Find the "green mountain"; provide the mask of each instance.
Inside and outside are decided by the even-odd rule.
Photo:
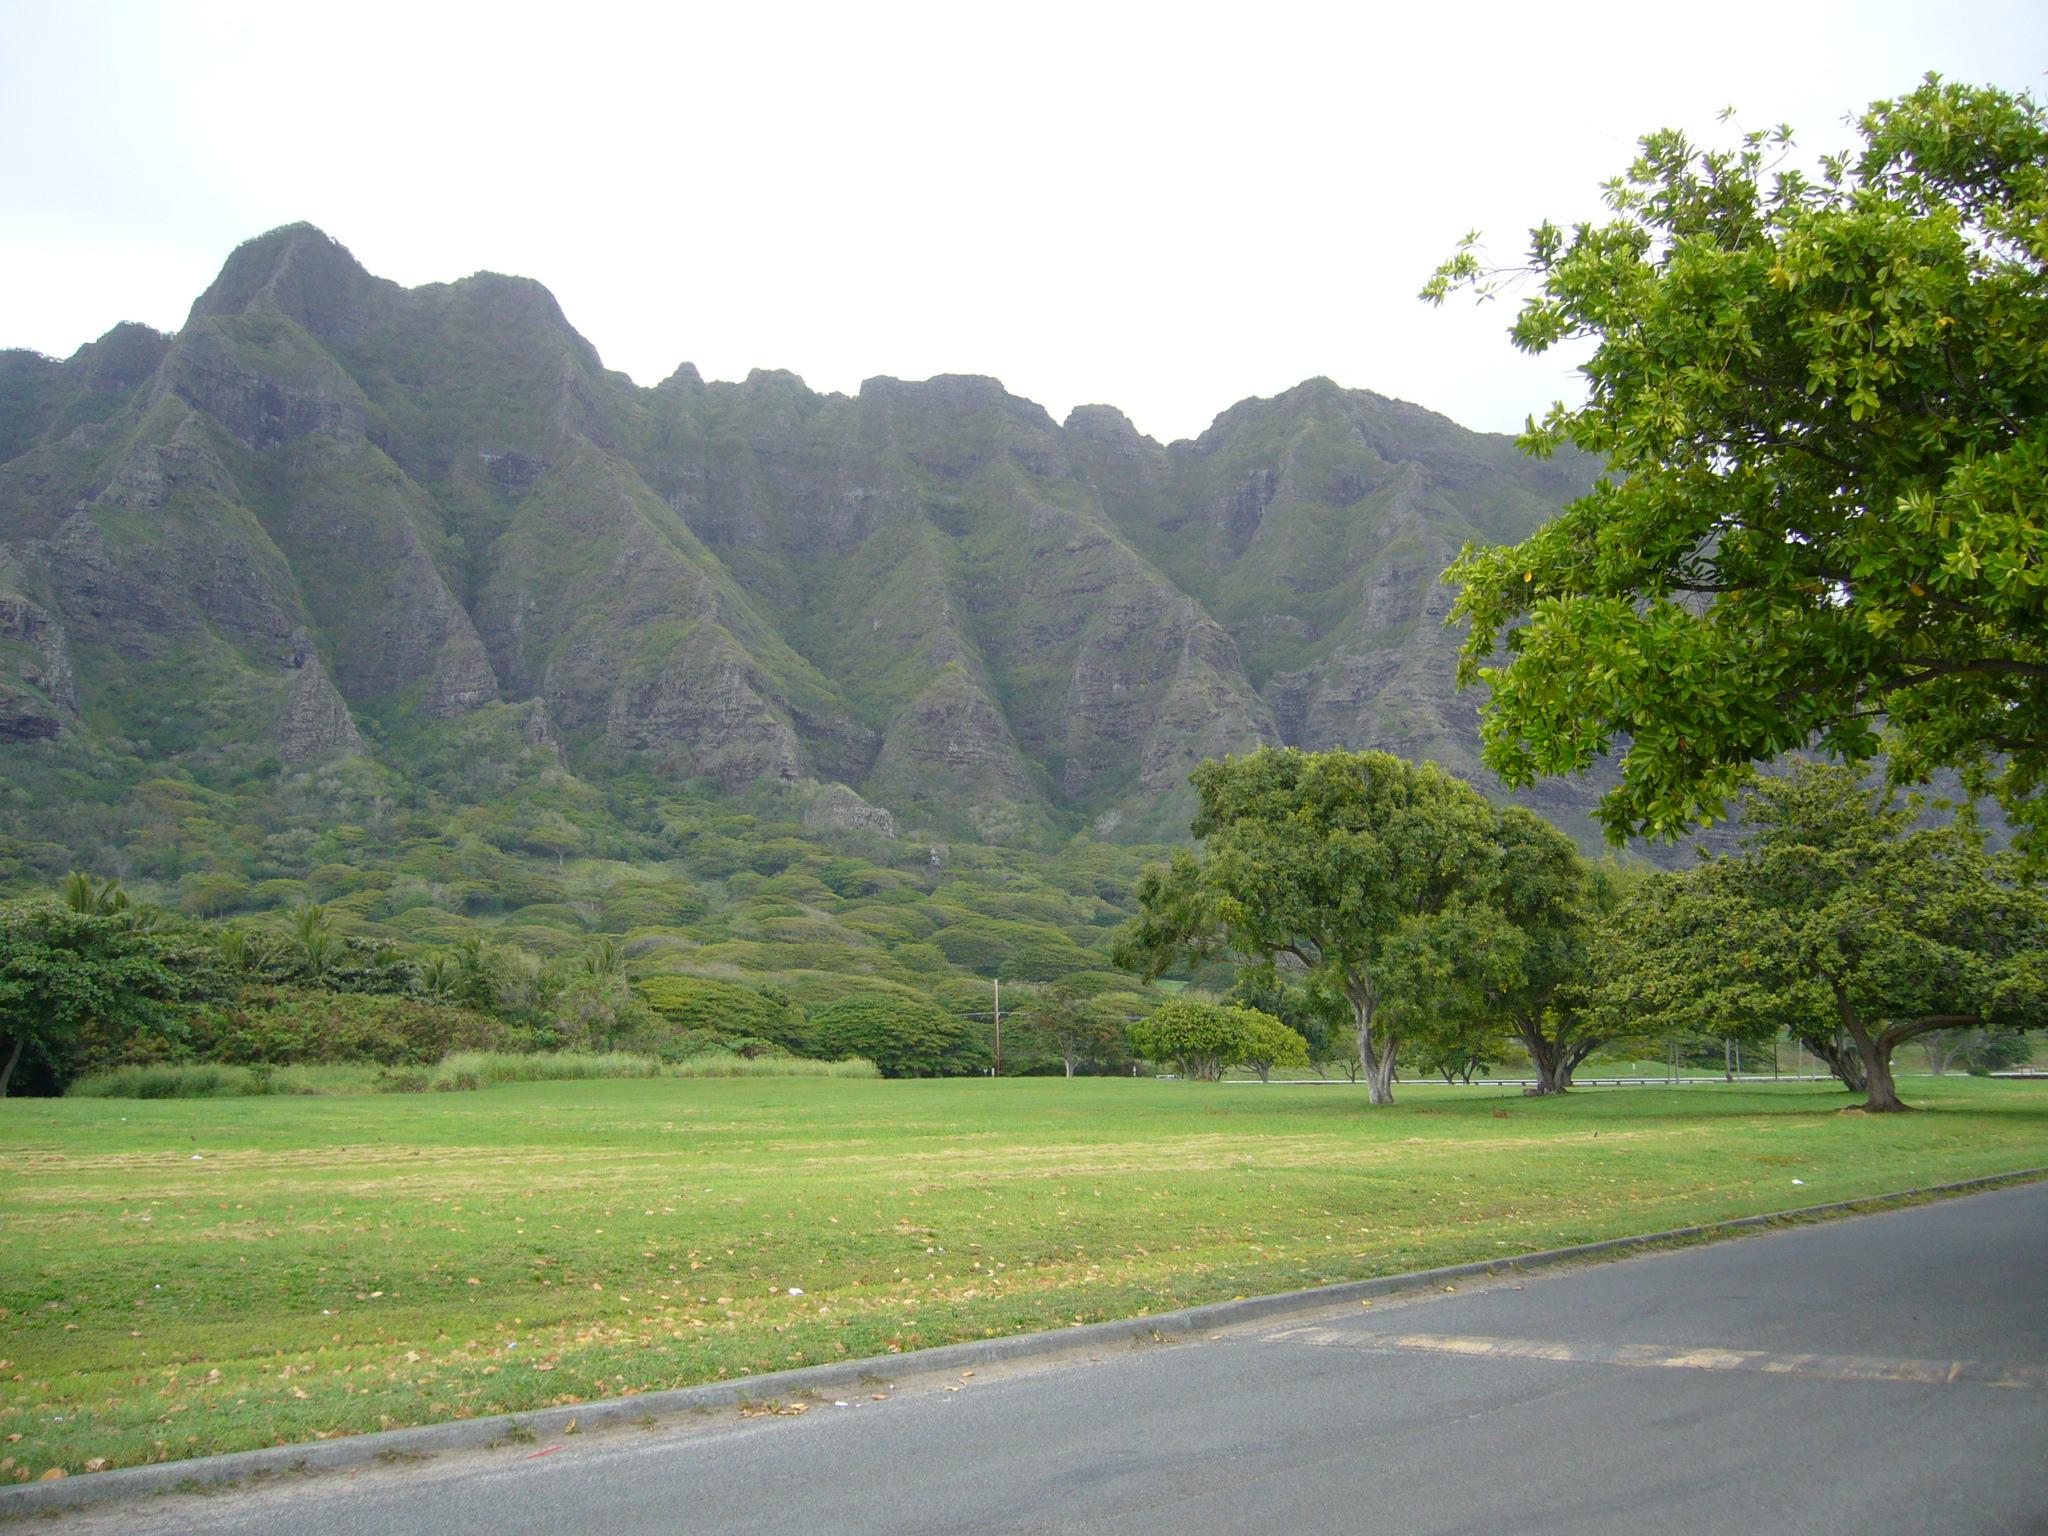
[[[815,830],[1053,850],[1076,836],[1139,843],[1184,835],[1194,763],[1264,743],[1387,748],[1477,775],[1476,700],[1456,691],[1441,569],[1466,539],[1518,540],[1590,482],[1589,460],[1524,461],[1506,438],[1470,433],[1425,410],[1319,380],[1229,409],[1198,439],[1161,446],[1108,406],[1081,406],[1063,424],[988,378],[870,379],[855,395],[819,394],[785,372],[710,384],[687,365],[653,389],[608,370],[538,283],[490,274],[408,290],[372,276],[319,230],[293,225],[239,247],[175,336],[125,324],[66,360],[0,352],[0,833],[17,870],[94,856],[182,879],[226,861],[296,874],[288,848],[328,835],[334,788],[419,807],[503,807],[513,785],[544,785],[571,826],[579,796],[627,819],[665,795],[765,807]],[[1595,789],[1575,783],[1539,792],[1535,802],[1581,833]]]

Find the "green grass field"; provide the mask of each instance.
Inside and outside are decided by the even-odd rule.
[[[1362,1087],[1211,1086],[1127,1080],[630,1080],[517,1084],[464,1094],[193,1100],[16,1100],[0,1103],[0,1477],[165,1459],[606,1396],[1459,1261],[2048,1164],[2048,1084],[1909,1079],[1905,1096],[1932,1112],[1878,1119],[1837,1113],[1847,1095],[1814,1085],[1585,1090],[1560,1103],[1495,1090],[1407,1086],[1393,1109],[1368,1109]]]

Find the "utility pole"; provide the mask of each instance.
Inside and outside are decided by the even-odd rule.
[[[1000,976],[993,979],[994,991],[994,1066],[992,1076],[999,1077],[1001,1069],[1001,1021],[1000,998]]]

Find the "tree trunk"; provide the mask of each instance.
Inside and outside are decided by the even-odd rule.
[[[1075,1075],[1075,1057],[1070,1054],[1063,1057],[1066,1077],[1071,1078]]]
[[[1838,1014],[1860,1057],[1866,1078],[1864,1110],[1871,1112],[1897,1112],[1907,1108],[1898,1097],[1891,1073],[1891,1056],[1894,1043],[1889,1030],[1873,1037],[1850,1004],[1844,990],[1837,985],[1834,989]]]
[[[1392,1087],[1395,1064],[1393,1052],[1389,1051],[1375,1060],[1368,1060],[1365,1065],[1365,1073],[1368,1085],[1370,1102],[1377,1106],[1391,1105],[1394,1101]]]
[[[1957,1060],[1966,1056],[1975,1043],[1976,1037],[1973,1032],[1960,1030],[1931,1031],[1922,1041],[1931,1071],[1938,1076],[1944,1075]]]
[[[1518,1038],[1527,1052],[1537,1075],[1537,1085],[1523,1092],[1528,1096],[1550,1096],[1564,1093],[1569,1086],[1570,1068],[1564,1063],[1558,1045],[1543,1033],[1539,1023],[1517,1021],[1515,1028]]]
[[[22,1053],[25,1036],[17,1035],[9,1051],[4,1067],[0,1067],[0,1099],[5,1099],[12,1074],[16,1067]]]
[[[1875,1112],[1893,1112],[1908,1109],[1899,1098],[1892,1078],[1889,1048],[1878,1045],[1866,1060],[1868,1079],[1864,1109]]]
[[[1816,1057],[1849,1091],[1859,1093],[1866,1091],[1867,1074],[1861,1055],[1847,1038],[1829,1038],[1817,1035],[1803,1035],[1798,1038],[1802,1046]]]
[[[1394,1080],[1396,1055],[1395,1041],[1384,1037],[1375,1040],[1368,1015],[1360,1020],[1359,1049],[1369,1093],[1369,1102],[1377,1107],[1394,1103],[1392,1085]]]
[[[1397,1040],[1392,1038],[1375,1039],[1373,1025],[1377,1009],[1377,993],[1364,983],[1355,987],[1347,986],[1346,995],[1353,1009],[1359,1055],[1369,1092],[1369,1102],[1376,1106],[1393,1104],[1392,1084],[1394,1075]]]
[[[1559,1092],[1570,1089],[1577,1068],[1604,1041],[1598,1040],[1582,1040],[1561,1051],[1561,1061],[1558,1074]]]

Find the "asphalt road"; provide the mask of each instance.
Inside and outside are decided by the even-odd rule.
[[[512,1536],[516,1533],[990,1532],[1401,1534],[1514,1531],[1515,1536],[1846,1533],[2048,1533],[2048,1183],[1472,1289],[1082,1360],[893,1385],[886,1398],[818,1404],[800,1417],[720,1418],[210,1494],[170,1496],[59,1520],[66,1531]]]

